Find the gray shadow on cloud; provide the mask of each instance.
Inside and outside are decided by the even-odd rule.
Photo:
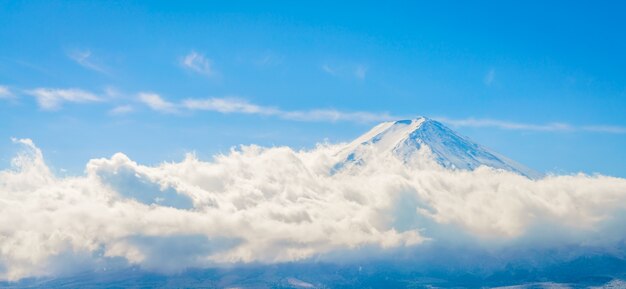
[[[158,184],[153,182],[145,176],[128,167],[121,167],[113,171],[99,170],[98,175],[102,182],[108,185],[120,194],[125,197],[131,198],[148,205],[155,205],[166,206],[185,210],[193,208],[193,201],[187,196],[180,193],[171,187],[162,187]]]
[[[186,268],[199,267],[204,267],[211,264],[206,257],[214,253],[226,251],[235,247],[240,244],[240,240],[233,238],[218,237],[214,238],[208,238],[207,236],[196,234],[190,235],[154,236],[139,235],[128,238],[129,243],[139,249],[146,258],[142,262],[141,266],[146,269],[167,273],[173,273],[180,272]]]

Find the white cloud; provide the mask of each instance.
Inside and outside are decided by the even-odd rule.
[[[9,99],[14,97],[14,96],[10,89],[6,86],[0,85],[0,99]]]
[[[391,115],[392,114],[361,111],[344,111],[333,109],[286,110],[271,106],[258,105],[239,98],[222,98],[188,99],[184,100],[179,104],[169,103],[156,94],[149,94],[150,99],[142,101],[146,103],[152,102],[151,107],[155,110],[165,112],[172,112],[179,108],[183,108],[188,110],[211,111],[227,114],[252,114],[277,117],[288,120],[314,122],[333,122],[342,121],[362,123],[370,123],[411,118]],[[576,126],[565,123],[532,124],[492,119],[478,119],[474,118],[456,119],[441,117],[434,118],[455,127],[492,127],[506,130],[560,132],[574,132],[579,131],[620,134],[626,134],[626,127],[605,125],[593,125]]]
[[[281,118],[300,121],[345,121],[363,123],[380,122],[398,119],[386,113],[354,112],[348,112],[330,109],[314,109],[316,110],[298,111],[285,111],[280,114]]]
[[[188,99],[183,101],[183,106],[188,109],[193,110],[200,110],[215,111],[223,113],[237,113],[252,114],[271,115],[281,113],[277,110],[269,107],[264,107],[252,104],[244,100],[233,98],[209,98],[207,99]]]
[[[605,125],[588,125],[576,126],[566,123],[558,122],[542,124],[535,124],[515,122],[511,122],[502,120],[490,119],[478,119],[474,118],[458,119],[453,119],[442,117],[437,117],[436,119],[452,126],[461,127],[491,127],[508,130],[533,131],[558,132],[570,132],[583,131],[605,133],[622,134],[626,134],[626,127]]]
[[[182,106],[190,110],[198,110],[213,111],[223,113],[231,113],[254,114],[260,115],[273,116],[285,119],[300,121],[328,121],[332,122],[339,121],[366,122],[373,122],[384,121],[393,119],[393,117],[385,113],[355,112],[348,112],[331,109],[295,110],[291,111],[283,110],[273,107],[256,105],[240,99],[234,98],[209,98],[207,99],[188,99],[182,102]]]
[[[586,125],[588,126],[583,126],[582,125],[581,130],[585,131],[596,132],[605,133],[622,134],[626,134],[626,127],[621,126],[603,125]]]
[[[68,53],[68,57],[83,67],[91,70],[105,74],[108,74],[108,71],[100,64],[94,58],[90,50],[77,50],[72,52]]]
[[[134,108],[130,105],[119,105],[121,106],[117,106],[110,110],[109,113],[113,115],[119,115],[126,114],[130,113],[134,111]]]
[[[486,248],[493,252],[529,249],[533,251],[574,245],[589,246],[594,255],[612,252],[626,236],[623,227],[626,205],[626,179],[602,176],[571,175],[532,180],[510,173],[482,167],[474,171],[452,171],[441,168],[426,158],[414,160],[420,165],[410,166],[390,155],[370,154],[361,167],[330,174],[334,165],[343,159],[337,155],[344,145],[321,145],[309,151],[295,151],[286,147],[268,148],[245,146],[205,163],[190,154],[181,162],[149,166],[138,164],[119,152],[109,159],[95,159],[88,162],[85,176],[56,177],[45,164],[40,150],[29,140],[16,140],[27,148],[12,161],[14,167],[0,172],[0,278],[9,280],[106,267],[109,260],[121,258],[144,269],[171,272],[188,268],[252,262],[271,263],[297,260],[339,258],[350,251],[364,249],[360,259],[390,249],[407,251],[418,249],[436,255],[444,244],[454,243],[465,252]],[[514,261],[515,256],[507,253],[498,257],[499,262]],[[564,259],[584,253],[572,251]],[[443,258],[442,263],[453,263],[457,260]]]
[[[176,105],[163,99],[160,95],[153,93],[141,92],[138,96],[139,101],[145,104],[152,109],[156,111],[168,113],[173,113],[177,111]]]
[[[440,117],[435,119],[437,119],[453,126],[464,127],[494,127],[502,129],[511,130],[547,131],[571,131],[574,129],[571,125],[563,123],[534,124],[522,123],[491,119],[477,119],[473,118],[461,119],[452,119]]]
[[[204,56],[204,55],[199,53],[192,51],[182,59],[181,64],[186,68],[194,72],[210,77],[214,76],[215,72],[212,66],[212,61]]]
[[[62,103],[66,102],[79,103],[98,102],[103,100],[96,95],[90,92],[74,88],[65,89],[45,88],[36,88],[38,89],[28,90],[26,93],[35,97],[40,108],[44,110],[57,110],[61,108]]]

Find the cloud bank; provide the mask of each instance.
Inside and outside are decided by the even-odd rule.
[[[45,162],[41,151],[28,139],[14,140],[25,147],[13,160],[11,168],[0,172],[0,279],[15,280],[26,277],[64,274],[78,270],[99,269],[121,263],[159,272],[177,272],[186,268],[219,266],[248,263],[274,263],[323,259],[332,261],[368,247],[358,258],[368,258],[374,252],[428,250],[435,244],[458,244],[465,252],[479,249],[492,251],[530,248],[534,250],[578,246],[589,250],[597,254],[621,254],[626,233],[622,230],[626,208],[626,179],[583,175],[550,176],[540,180],[532,180],[508,172],[482,167],[474,171],[454,171],[443,169],[430,159],[427,149],[408,165],[390,155],[370,154],[365,164],[331,173],[343,145],[319,145],[313,150],[295,151],[287,147],[266,148],[255,146],[244,146],[205,162],[190,154],[182,161],[151,166],[141,165],[119,152],[110,158],[94,159],[87,163],[84,176],[56,177]],[[497,259],[505,263],[516,256],[504,255]],[[456,263],[454,256],[444,263]]]

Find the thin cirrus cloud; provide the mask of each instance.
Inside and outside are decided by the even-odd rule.
[[[580,131],[619,134],[626,134],[626,127],[610,125],[584,125],[578,126],[560,122],[547,123],[543,124],[533,124],[492,119],[478,119],[474,118],[458,119],[453,119],[442,117],[438,117],[437,119],[452,126],[459,127],[474,127],[481,128],[488,127],[509,130],[529,131],[552,132],[573,132]]]
[[[222,113],[239,113],[248,114],[271,115],[276,115],[281,113],[280,110],[270,107],[266,107],[252,104],[244,100],[233,98],[209,98],[207,99],[187,99],[182,102],[182,106],[191,110],[197,110],[214,111]]]
[[[98,72],[104,74],[109,74],[108,70],[104,68],[104,66],[97,60],[95,58],[90,50],[78,50],[70,52],[66,55],[71,59],[81,66],[90,70]]]
[[[275,107],[258,105],[238,98],[217,98],[195,99],[186,99],[179,103],[173,103],[154,93],[139,93],[139,101],[145,104],[152,110],[165,113],[175,113],[183,109],[190,111],[210,111],[225,114],[244,114],[268,116],[272,116],[284,119],[298,121],[334,122],[337,121],[368,122],[384,121],[393,119],[393,117],[386,113],[354,112],[348,112],[331,109],[293,110],[283,110]]]
[[[115,107],[109,111],[109,114],[114,115],[121,115],[130,113],[134,111],[134,108],[130,105],[120,105]]]
[[[325,64],[321,66],[321,69],[325,72],[331,75],[335,76],[337,75],[337,71],[329,65],[327,64]]]
[[[13,98],[14,95],[13,94],[9,88],[9,87],[1,85],[0,86],[0,99],[8,99]]]
[[[156,111],[170,113],[181,110],[196,111],[208,111],[226,114],[245,114],[276,117],[287,120],[311,122],[334,122],[341,121],[361,123],[369,123],[411,118],[413,116],[398,116],[383,112],[352,111],[352,112],[333,109],[285,110],[272,106],[258,105],[239,98],[220,98],[186,99],[179,103],[174,103],[166,100],[156,93],[140,93],[140,101]],[[457,119],[442,117],[434,117],[438,120],[455,127],[465,127],[494,128],[506,130],[550,132],[589,132],[619,134],[626,134],[626,127],[611,125],[574,125],[560,122],[540,124],[534,124],[492,119],[481,119],[473,118]]]
[[[173,113],[177,112],[177,106],[171,102],[164,100],[160,95],[153,93],[143,92],[138,94],[138,100],[153,110],[160,112],[169,113]]]
[[[187,99],[182,102],[182,107],[191,110],[213,111],[223,113],[255,114],[260,115],[273,116],[285,119],[299,121],[318,121],[322,122],[327,121],[333,122],[338,121],[367,122],[386,121],[394,118],[386,113],[354,112],[348,112],[331,109],[293,110],[282,110],[278,108],[253,104],[241,99],[233,98],[209,98],[207,99]]]
[[[328,74],[332,76],[339,77],[344,76],[353,77],[360,80],[364,80],[366,77],[369,70],[367,66],[360,64],[354,66],[354,68],[339,66],[334,66],[326,63],[321,66],[321,70]]]
[[[64,89],[48,88],[35,88],[37,89],[28,90],[24,93],[34,96],[39,107],[44,110],[59,110],[64,102],[77,103],[86,103],[103,101],[104,100],[97,95],[87,91],[75,88]]]
[[[203,75],[207,77],[212,77],[216,75],[216,71],[214,69],[211,59],[207,58],[202,54],[195,51],[191,51],[190,53],[183,57],[181,61],[181,65],[185,68],[193,72]]]
[[[580,130],[595,132],[613,133],[616,134],[626,134],[626,127],[619,126],[605,125],[592,125],[588,126],[582,126]]]

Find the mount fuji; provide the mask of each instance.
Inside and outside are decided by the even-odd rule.
[[[411,159],[430,158],[444,168],[454,170],[473,170],[481,166],[485,166],[517,173],[532,179],[541,178],[543,174],[528,168],[508,158],[486,148],[459,134],[437,121],[424,117],[418,117],[414,119],[384,122],[376,126],[341,149],[337,154],[342,160],[333,167],[333,174],[348,167],[360,166],[367,163],[368,153],[373,152],[377,154],[389,153],[403,161],[407,165],[411,165]]]

